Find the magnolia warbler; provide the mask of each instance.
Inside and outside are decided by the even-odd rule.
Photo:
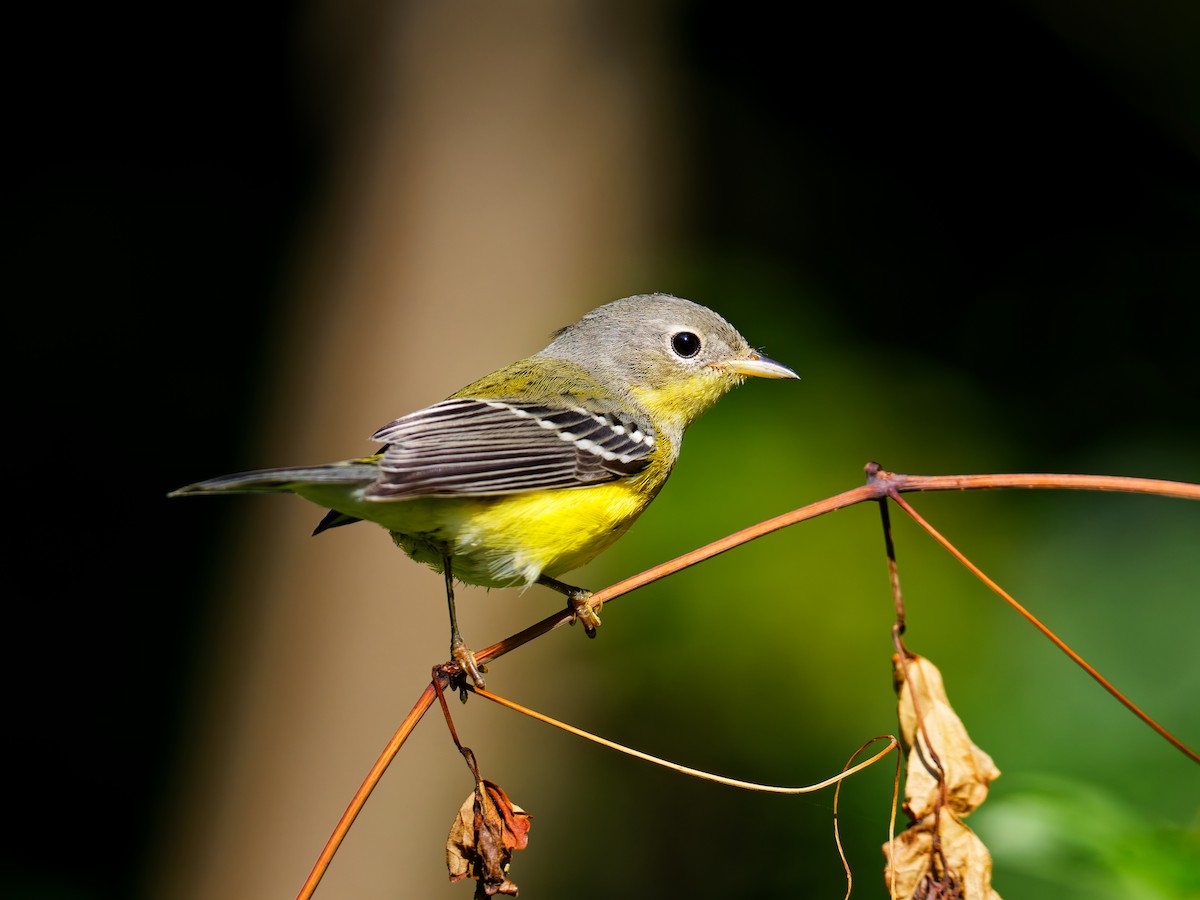
[[[600,623],[585,590],[559,582],[554,577],[586,564],[625,533],[662,487],[678,457],[684,430],[744,377],[798,378],[791,369],[756,352],[730,323],[707,308],[678,297],[657,293],[627,297],[597,308],[555,334],[547,348],[488,375],[435,404],[402,417],[379,429],[371,438],[385,446],[374,455],[319,466],[270,469],[215,478],[178,489],[171,494],[291,492],[330,510],[313,533],[365,519],[383,526],[406,555],[444,574],[451,629],[451,656],[478,686],[485,682],[457,627],[452,580],[490,587],[522,586],[540,583],[564,594],[591,637]]]

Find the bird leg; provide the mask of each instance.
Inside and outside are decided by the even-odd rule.
[[[593,607],[589,602],[592,592],[585,589],[569,585],[545,575],[538,578],[539,583],[565,595],[568,599],[568,606],[574,614],[575,618],[582,623],[586,634],[590,638],[594,638],[601,623],[598,613],[599,605]]]
[[[451,629],[451,640],[450,647],[451,659],[461,667],[465,675],[470,677],[475,686],[482,688],[486,685],[481,673],[486,671],[486,666],[482,667],[477,664],[474,653],[467,646],[458,628],[454,595],[451,561],[448,556],[443,558],[445,582]]]

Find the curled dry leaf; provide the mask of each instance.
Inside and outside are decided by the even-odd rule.
[[[893,898],[920,900],[1001,900],[990,884],[992,864],[988,849],[961,820],[986,799],[990,783],[1000,774],[989,755],[972,743],[963,724],[949,703],[939,670],[925,658],[909,655],[907,659],[907,680],[899,657],[893,657],[901,737],[907,752],[904,806],[912,824],[891,843],[884,845],[888,885],[895,879]],[[944,775],[944,793],[939,785],[935,755]]]
[[[884,844],[884,851],[887,861],[885,876],[889,885],[895,875],[895,898],[956,900],[1002,900],[990,883],[992,864],[989,852],[980,839],[951,811],[943,809],[940,815],[938,836],[941,854],[934,853],[934,817],[930,815],[897,836],[894,845]]]
[[[531,817],[512,802],[498,785],[486,780],[479,780],[474,792],[464,801],[452,826],[447,841],[447,864],[451,882],[468,877],[477,880],[476,897],[500,894],[516,896],[519,888],[507,878],[513,850],[525,849],[528,841],[527,834],[531,825]]]
[[[908,756],[905,787],[906,808],[912,820],[919,820],[932,813],[938,804],[939,790],[933,758],[928,752],[926,735],[945,773],[946,804],[959,816],[965,816],[981,804],[987,795],[990,782],[1000,775],[990,756],[971,742],[963,723],[954,711],[945,692],[941,673],[930,661],[922,657],[909,655],[907,659],[908,679],[904,679],[898,657],[893,657],[895,677],[899,698],[898,711],[901,734]]]

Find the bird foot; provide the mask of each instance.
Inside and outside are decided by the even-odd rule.
[[[486,666],[481,666],[477,663],[474,653],[460,640],[451,643],[451,657],[454,663],[460,667],[464,675],[470,678],[474,685],[479,688],[485,688],[485,683],[482,673],[487,671]]]
[[[591,605],[589,601],[593,592],[581,589],[575,589],[568,593],[569,607],[574,615],[572,622],[578,621],[583,625],[585,632],[589,638],[594,638],[598,629],[602,623],[598,615],[599,610],[603,604]]]

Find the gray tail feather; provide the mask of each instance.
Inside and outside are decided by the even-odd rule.
[[[170,492],[169,497],[211,493],[291,493],[298,485],[319,483],[328,484],[354,484],[371,482],[377,477],[378,471],[375,463],[356,460],[313,467],[300,467],[269,469],[226,475],[185,486]]]

